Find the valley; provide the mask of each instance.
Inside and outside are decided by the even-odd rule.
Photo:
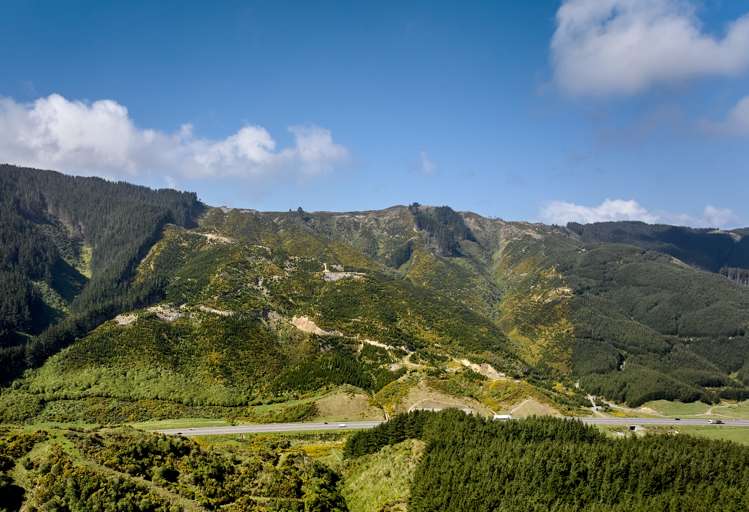
[[[394,1],[1,1],[0,10],[0,512],[749,512],[749,202],[749,1],[696,0]]]

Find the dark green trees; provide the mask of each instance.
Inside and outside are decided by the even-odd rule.
[[[679,510],[710,511],[714,510],[741,511],[749,509],[749,449],[732,443],[702,440],[684,436],[654,436],[616,440],[608,438],[595,429],[576,421],[541,418],[496,423],[453,410],[441,413],[421,412],[400,416],[374,429],[354,434],[347,443],[345,453],[350,457],[373,452],[386,445],[416,436],[427,442],[426,451],[416,470],[412,485],[409,510],[416,511],[579,511],[666,511]]]
[[[122,309],[148,301],[159,294],[159,282],[149,282],[133,286],[130,279],[137,264],[159,237],[166,223],[190,226],[203,207],[194,194],[167,190],[156,190],[94,178],[72,177],[53,172],[2,165],[0,169],[0,366],[4,371],[0,379],[6,381],[23,369],[19,364],[23,355],[28,364],[37,364],[73,339]],[[69,313],[62,323],[57,322],[67,312],[50,306],[43,296],[46,290],[64,302]],[[77,268],[87,262],[88,269]]]
[[[417,202],[408,207],[414,217],[417,229],[425,231],[436,246],[437,252],[444,256],[457,256],[461,255],[459,243],[464,240],[475,241],[475,238],[465,223],[462,216],[447,206],[428,208],[421,207]]]

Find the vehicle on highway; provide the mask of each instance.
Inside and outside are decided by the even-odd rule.
[[[342,423],[338,425],[339,428],[343,428],[347,427],[347,424],[346,423]]]
[[[682,419],[679,417],[675,417],[674,419],[675,421],[679,421]]]
[[[707,423],[712,424],[724,424],[723,420],[719,419],[711,419],[707,421],[709,422]]]

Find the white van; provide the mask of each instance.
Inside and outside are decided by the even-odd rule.
[[[493,419],[493,420],[498,421],[505,421],[512,420],[513,418],[511,414],[494,414]]]

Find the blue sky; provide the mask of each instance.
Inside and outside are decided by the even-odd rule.
[[[4,0],[0,6],[0,161],[196,191],[209,204],[262,209],[355,210],[410,203],[441,204],[503,218],[549,221],[627,219],[714,226],[749,225],[749,167],[749,81],[749,0],[608,0],[445,2],[187,2],[132,2]]]

